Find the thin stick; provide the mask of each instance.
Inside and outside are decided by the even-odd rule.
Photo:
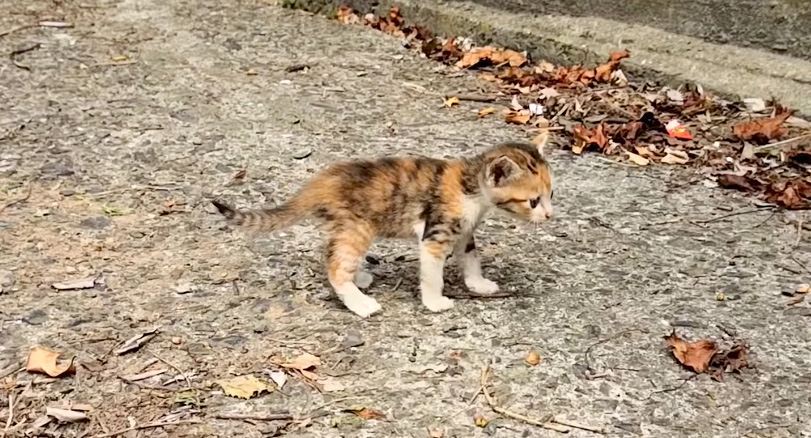
[[[0,212],[2,212],[7,208],[22,202],[24,202],[28,200],[32,194],[33,186],[32,184],[29,184],[28,190],[26,195],[18,199],[11,201],[0,207]]]
[[[566,426],[595,433],[602,434],[605,432],[600,428],[595,427],[587,425],[577,422],[569,421],[564,419],[560,419],[556,417],[553,421],[556,423]]]
[[[801,140],[808,137],[811,137],[811,134],[806,134],[800,136],[785,140],[765,145],[756,147],[755,146],[754,151],[756,152],[769,149],[786,144],[792,143],[796,141]]]
[[[25,367],[21,367],[19,368],[13,368],[5,372],[1,375],[0,376],[0,380],[4,379],[12,374],[20,372],[25,370]]]
[[[151,351],[150,352],[153,356],[160,361],[173,368],[179,372],[186,382],[189,390],[192,390],[192,386],[189,378],[179,367]]]
[[[203,422],[194,418],[190,420],[182,420],[170,422],[159,422],[161,421],[146,424],[138,426],[134,426],[104,434],[95,436],[94,438],[107,438],[119,435],[130,431],[151,428],[184,424],[200,424]]]
[[[4,431],[7,432],[10,428],[12,423],[13,417],[13,411],[14,401],[13,394],[11,391],[9,394],[9,412],[7,421],[5,427]]]
[[[500,414],[520,421],[547,429],[554,430],[562,433],[566,433],[570,430],[565,426],[546,421],[541,421],[529,418],[523,415],[512,412],[497,405],[487,388],[487,380],[490,369],[488,364],[483,367],[480,381],[483,393],[486,399],[488,404],[493,411]]]
[[[9,54],[9,58],[16,67],[27,70],[31,68],[16,61],[16,56],[27,52],[35,50],[41,47],[41,43],[36,43],[24,48],[13,51]]]
[[[714,222],[722,220],[728,218],[736,216],[750,214],[759,212],[764,211],[769,211],[774,210],[774,207],[767,207],[763,208],[756,208],[758,209],[740,211],[720,216],[711,219],[698,221],[693,221],[696,223],[705,224]]]
[[[794,255],[791,255],[790,258],[803,269],[808,273],[811,274],[811,269],[804,265],[798,260],[796,258]]]
[[[801,243],[802,237],[803,225],[803,221],[804,220],[800,219],[797,224],[797,237],[795,242],[794,245],[795,249]]]
[[[36,27],[39,25],[35,24],[29,24],[27,25],[23,25],[0,33],[0,37],[1,37],[26,29]]]
[[[214,417],[218,419],[231,420],[247,420],[268,421],[289,420],[293,420],[294,416],[288,412],[282,412],[278,413],[275,413],[263,415],[245,414],[215,414]]]
[[[486,103],[493,102],[497,100],[496,96],[477,95],[469,94],[460,94],[453,96],[462,101],[469,101]]]

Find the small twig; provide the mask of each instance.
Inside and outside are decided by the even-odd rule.
[[[41,47],[41,43],[35,43],[35,44],[19,49],[13,51],[9,54],[9,58],[16,67],[27,70],[30,70],[30,67],[19,63],[16,60],[16,56],[27,52],[35,50]]]
[[[754,210],[745,210],[732,213],[728,214],[705,220],[695,221],[695,223],[704,224],[710,223],[736,216],[749,214],[756,213],[763,211],[771,211],[775,209],[774,207],[768,206],[767,207],[752,209]]]
[[[178,366],[151,351],[150,352],[155,358],[178,371],[187,383],[189,390],[192,390],[192,386],[191,382],[189,378],[184,371],[181,370]]]
[[[602,161],[613,164],[628,167],[632,167],[636,168],[641,166],[625,163],[618,161],[599,156],[594,157],[601,161]]]
[[[777,214],[777,210],[772,210],[772,212],[770,216],[768,217],[763,221],[751,228],[749,229],[752,230],[756,229],[758,228],[766,223],[770,220]]]
[[[28,190],[26,194],[22,197],[18,199],[11,201],[0,207],[0,213],[4,211],[7,208],[17,204],[23,202],[27,201],[30,197],[32,193],[33,188],[33,184],[29,184]]]
[[[482,370],[480,382],[482,391],[489,406],[495,412],[510,418],[547,429],[557,431],[563,433],[567,433],[570,429],[563,425],[548,421],[541,421],[530,418],[520,414],[515,413],[497,405],[487,388],[487,383],[488,375],[490,370],[489,365],[485,365]]]
[[[394,292],[398,290],[401,285],[403,281],[403,279],[401,276],[397,281],[391,292]]]
[[[7,432],[10,428],[13,420],[13,409],[14,403],[13,392],[9,392],[8,400],[9,406],[9,411],[8,418],[6,422],[5,429],[3,429]]]
[[[582,424],[582,423],[562,419],[555,417],[552,422],[566,426],[595,433],[602,434],[605,432],[600,428]]]
[[[697,377],[700,374],[694,374],[688,378],[683,380],[682,383],[675,387],[667,388],[655,391],[652,392],[646,399],[646,400],[651,398],[654,395],[658,393],[663,393],[675,391],[681,388],[688,382]]]
[[[95,438],[107,438],[123,434],[130,431],[151,428],[184,424],[201,424],[202,422],[196,419],[192,419],[190,420],[183,420],[168,422],[162,422],[158,421],[138,426],[134,426],[104,434],[100,435],[96,435]]]
[[[811,134],[805,134],[800,136],[785,140],[777,142],[756,147],[754,149],[755,152],[766,150],[776,147],[795,142],[796,141],[811,137]]]
[[[0,374],[0,380],[4,379],[9,376],[15,373],[21,372],[25,370],[25,367],[22,367],[18,368],[14,367],[14,368],[7,369],[9,370],[3,372],[3,374]]]
[[[306,416],[311,416],[311,414],[336,403],[343,401],[361,398],[363,397],[355,396],[347,396],[349,397],[344,397],[331,400],[328,402],[318,406],[314,408],[309,411],[311,413]]]
[[[280,412],[278,413],[274,413],[262,415],[256,414],[215,414],[214,417],[218,419],[231,420],[245,420],[268,421],[293,420],[294,416],[288,412]]]
[[[794,255],[791,255],[790,257],[792,261],[793,261],[797,264],[808,273],[811,274],[811,269],[804,265],[798,260],[796,258]]]
[[[463,101],[468,101],[486,103],[493,102],[497,100],[497,96],[476,95],[470,94],[460,94],[458,95],[454,95],[458,100]]]
[[[497,293],[489,294],[461,293],[457,294],[447,293],[444,295],[450,298],[463,299],[486,299],[503,298],[516,297],[517,295],[512,293],[504,292],[495,292]]]
[[[37,25],[35,24],[29,24],[27,25],[23,25],[0,33],[0,37],[3,37],[12,33],[13,33],[30,28],[37,27]]]

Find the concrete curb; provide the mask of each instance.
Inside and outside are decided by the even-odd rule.
[[[494,44],[526,51],[533,60],[545,59],[555,63],[593,65],[603,62],[611,51],[625,48],[631,52],[631,59],[623,61],[623,70],[630,76],[676,86],[689,82],[699,83],[707,89],[729,98],[760,97],[764,99],[775,98],[806,116],[811,116],[811,62],[759,50],[709,43],[700,39],[679,35],[640,25],[633,25],[597,18],[516,14],[469,3],[454,2],[450,4],[437,0],[286,0],[286,6],[332,15],[340,4],[347,4],[362,13],[373,11],[381,15],[393,4],[400,6],[406,21],[425,26],[437,34],[470,36],[479,44]]]

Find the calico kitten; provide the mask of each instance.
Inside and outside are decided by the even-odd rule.
[[[329,281],[347,308],[363,318],[382,310],[377,301],[359,290],[371,285],[372,275],[358,270],[367,250],[375,237],[395,238],[418,237],[420,246],[420,282],[422,303],[431,311],[437,312],[452,308],[453,301],[443,295],[443,269],[447,256],[455,252],[461,265],[466,286],[477,294],[490,294],[498,292],[498,285],[483,277],[473,235],[484,214],[494,206],[537,225],[552,216],[552,175],[543,155],[544,138],[539,146],[522,143],[508,143],[497,146],[473,158],[447,161],[429,158],[385,158],[374,161],[354,161],[335,164],[318,173],[288,202],[276,208],[240,211],[215,200],[214,204],[229,223],[259,231],[275,231],[306,218],[320,219],[328,233],[327,268]]]

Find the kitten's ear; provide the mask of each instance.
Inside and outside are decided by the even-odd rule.
[[[485,175],[487,183],[493,187],[497,187],[503,185],[518,176],[520,172],[519,166],[512,160],[506,156],[501,156],[488,163]]]
[[[547,143],[549,139],[549,130],[542,130],[541,133],[532,139],[532,142],[541,156],[545,158],[545,148]]]

